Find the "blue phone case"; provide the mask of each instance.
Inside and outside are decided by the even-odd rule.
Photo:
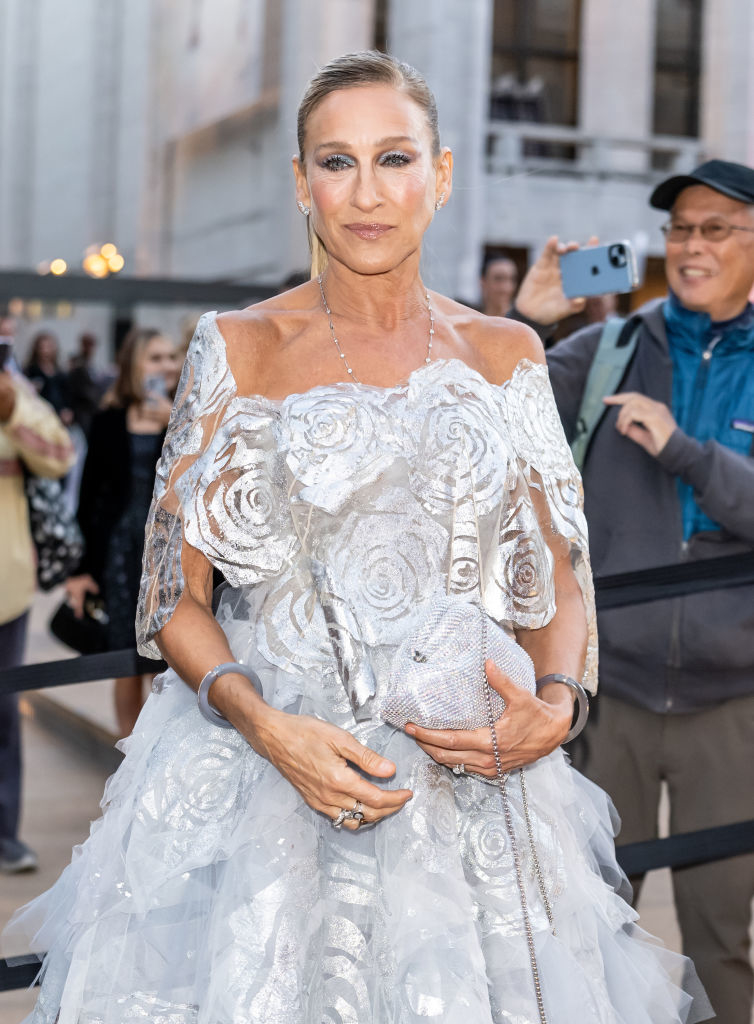
[[[635,257],[630,242],[624,241],[599,246],[589,247],[564,254],[560,258],[560,267],[563,289],[566,296],[572,298],[610,293],[623,293],[631,291],[638,283]]]

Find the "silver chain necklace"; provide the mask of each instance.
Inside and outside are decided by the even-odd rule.
[[[351,380],[357,383],[361,383],[355,375],[353,370],[350,366],[335,333],[331,310],[327,302],[323,286],[322,274],[317,276],[323,305],[328,318],[331,337],[338,353]],[[434,316],[429,294],[425,290],[425,299],[429,315],[429,329],[427,353],[424,362],[428,365],[431,361],[434,332]]]

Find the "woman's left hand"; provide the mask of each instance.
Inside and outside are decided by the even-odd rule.
[[[555,702],[551,703],[536,696],[512,682],[491,660],[486,661],[487,678],[493,689],[502,696],[506,704],[504,715],[495,723],[498,746],[503,770],[508,770],[532,763],[556,749],[564,740],[569,730],[572,717],[572,700],[566,687],[552,684],[559,691]],[[416,739],[422,749],[438,763],[448,767],[463,764],[465,771],[473,771],[493,779],[496,773],[491,734],[488,727],[472,730],[431,730],[409,723],[405,731]]]
[[[67,578],[65,582],[66,600],[77,618],[83,618],[87,594],[99,594],[99,586],[90,574],[81,574]]]

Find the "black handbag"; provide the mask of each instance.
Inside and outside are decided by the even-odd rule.
[[[83,539],[75,516],[69,511],[64,500],[63,489],[60,480],[26,474],[25,487],[29,512],[30,529],[37,555],[37,581],[43,591],[50,590],[67,579],[79,564],[83,550]]]
[[[66,600],[59,606],[49,622],[49,628],[52,634],[65,645],[82,654],[98,654],[107,650],[107,630],[108,618],[102,598],[95,594],[89,593],[85,597],[83,617],[78,618]]]

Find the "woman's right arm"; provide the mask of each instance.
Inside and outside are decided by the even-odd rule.
[[[153,508],[148,525],[137,632],[141,650],[154,656],[153,639],[160,653],[186,684],[196,691],[205,675],[219,664],[235,661],[227,640],[212,612],[212,567],[208,559],[183,533],[183,506],[194,501],[194,491],[186,493],[186,482],[197,459],[205,458],[226,409],[238,394],[237,372],[244,374],[242,392],[255,389],[247,379],[249,365],[254,366],[247,324],[236,339],[231,319],[222,323],[231,336],[229,343],[210,315],[200,320],[185,361],[157,477]],[[268,760],[293,785],[310,807],[332,819],[361,800],[367,821],[375,821],[398,810],[413,795],[407,790],[382,790],[349,766],[349,762],[384,780],[394,775],[395,766],[358,742],[349,732],[314,717],[286,713],[267,704],[243,675],[226,674],[214,681],[209,695],[212,705],[233,724],[257,753]],[[217,465],[206,470],[217,484]]]
[[[412,796],[411,790],[384,790],[365,779],[349,765],[349,761],[368,774],[383,779],[391,778],[395,771],[395,765],[358,741],[347,731],[311,716],[290,714],[271,707],[262,699],[244,676],[230,673],[218,678],[211,687],[211,704],[234,725],[256,752],[271,762],[298,791],[309,806],[332,819],[343,809],[351,810],[358,799],[362,804],[366,822],[375,822],[399,810]],[[184,543],[182,563],[186,588],[169,621],[155,636],[158,648],[167,662],[186,683],[196,691],[204,675],[218,664],[235,661],[227,640],[212,612],[212,569],[205,555]],[[355,823],[346,821],[346,827],[355,828]]]

